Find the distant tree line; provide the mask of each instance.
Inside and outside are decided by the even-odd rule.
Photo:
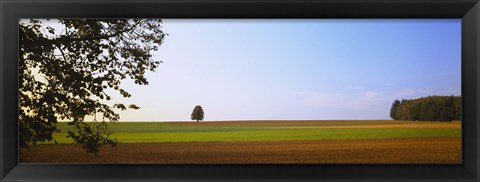
[[[390,117],[395,120],[401,120],[424,121],[461,121],[461,96],[431,96],[408,100],[404,99],[400,101],[399,100],[395,100],[392,105],[390,112]]]

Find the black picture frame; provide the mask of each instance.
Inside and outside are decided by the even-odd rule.
[[[17,0],[0,0],[1,49],[0,78],[0,181],[7,181],[415,181],[470,182],[479,181],[480,174],[479,113],[480,28],[480,4],[478,0],[220,0],[81,0]],[[296,165],[292,164],[272,165],[181,165],[81,164],[18,164],[17,126],[18,112],[18,20],[24,18],[355,18],[462,18],[462,24],[462,118],[462,164],[456,165],[366,164],[352,165],[340,164]]]

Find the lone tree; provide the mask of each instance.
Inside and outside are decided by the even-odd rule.
[[[74,130],[68,131],[68,137],[73,139],[75,143],[82,144],[86,152],[98,153],[100,145],[109,145],[116,146],[116,139],[110,138],[111,133],[105,121],[117,121],[120,117],[114,109],[126,110],[127,108],[140,109],[135,104],[111,103],[110,93],[117,92],[124,97],[131,97],[130,93],[121,88],[121,80],[129,78],[139,85],[149,85],[144,75],[146,71],[154,71],[162,61],[152,60],[152,52],[157,50],[166,35],[161,29],[161,19],[59,19],[57,24],[51,24],[52,20],[21,20],[19,25],[19,145],[24,148],[41,141],[51,141],[53,132],[58,131],[56,124],[58,120],[67,120]],[[86,116],[95,117],[92,122],[85,122]],[[96,121],[97,114],[104,119]]]
[[[192,114],[191,115],[191,119],[193,120],[197,120],[198,123],[200,121],[198,120],[203,120],[204,116],[204,112],[201,106],[199,105],[197,105],[193,110]]]

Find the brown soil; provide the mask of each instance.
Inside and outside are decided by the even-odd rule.
[[[186,126],[196,126],[200,125],[209,126],[272,126],[293,125],[332,125],[347,124],[349,125],[357,123],[363,124],[370,123],[375,124],[379,122],[399,123],[403,123],[406,121],[388,120],[240,120],[238,121],[214,121],[192,122],[193,121],[187,122],[173,122],[179,125]]]
[[[347,140],[288,141],[248,142],[186,142],[164,143],[119,143],[117,150],[110,147],[103,147],[99,155],[86,154],[79,145],[71,144],[61,144],[39,145],[33,146],[30,150],[20,149],[20,163],[27,163],[145,163],[169,163],[173,164],[214,163],[319,163],[453,163],[457,164],[461,163],[461,138],[453,138],[393,139]]]
[[[358,125],[338,126],[292,126],[280,127],[276,127],[274,128],[295,129],[300,129],[321,128],[461,128],[461,125],[457,123],[449,124],[451,123],[441,124],[421,123],[410,123],[408,124],[385,124],[365,125]]]

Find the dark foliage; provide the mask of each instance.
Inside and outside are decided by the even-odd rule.
[[[204,113],[203,108],[199,105],[197,105],[194,109],[191,115],[191,119],[193,120],[197,120],[197,123],[199,120],[203,120],[204,118]]]
[[[61,19],[58,27],[44,24],[46,20],[37,20],[23,21],[19,23],[19,79],[19,146],[24,147],[42,141],[52,141],[52,133],[56,131],[56,123],[60,120],[67,120],[76,130],[68,132],[70,137],[77,143],[82,145],[87,152],[97,153],[99,145],[115,145],[116,141],[108,137],[111,133],[104,121],[117,121],[120,117],[113,109],[119,109],[124,110],[128,108],[139,109],[138,105],[130,104],[128,107],[121,103],[110,105],[105,101],[111,100],[111,96],[105,91],[109,89],[115,90],[124,97],[131,97],[130,93],[120,87],[121,80],[129,78],[139,85],[147,85],[149,81],[144,77],[145,71],[154,71],[161,62],[152,60],[152,52],[158,49],[166,34],[161,31],[161,19]],[[86,116],[94,116],[101,115],[104,120],[88,122],[84,121]]]
[[[429,121],[461,121],[461,96],[430,96],[428,97],[420,98],[409,100],[405,100],[405,99],[400,102],[396,99],[392,105],[390,115],[392,119],[397,120]]]
[[[396,115],[397,110],[400,104],[400,101],[399,100],[395,100],[391,107],[390,113],[390,117],[395,120],[398,120],[398,117]]]

